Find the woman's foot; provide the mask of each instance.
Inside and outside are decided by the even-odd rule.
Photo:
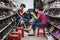
[[[27,28],[29,29],[25,29],[23,30],[31,31],[31,28]]]
[[[28,31],[31,31],[31,28],[28,28]]]
[[[28,36],[35,36],[35,31],[33,31],[33,34],[29,34]]]
[[[29,29],[24,29],[25,32],[29,33],[30,30],[31,32],[31,28],[27,28]]]
[[[29,33],[30,29],[24,29],[25,32]]]

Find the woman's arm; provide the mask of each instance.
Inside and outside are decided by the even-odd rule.
[[[20,12],[21,17],[24,13],[25,12],[22,13]]]
[[[39,19],[39,15],[36,16],[33,11],[32,13],[31,11],[31,14],[34,18],[38,20]]]

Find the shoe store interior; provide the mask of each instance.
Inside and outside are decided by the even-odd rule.
[[[59,14],[60,10],[60,0],[0,0],[0,40],[60,40],[60,12]]]

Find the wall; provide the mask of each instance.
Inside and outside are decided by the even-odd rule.
[[[27,7],[23,10],[26,11],[30,8],[34,8],[34,0],[18,0],[17,3],[19,9],[21,3],[25,4],[26,6]]]

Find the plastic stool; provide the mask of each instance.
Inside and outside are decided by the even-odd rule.
[[[19,35],[14,35],[10,34],[8,37],[8,40],[20,40],[19,37]]]
[[[18,27],[17,26],[16,31],[19,31],[21,35],[22,39],[24,36],[24,28]]]
[[[45,28],[43,27],[38,27],[37,34],[37,36],[41,36],[41,35],[45,37]]]
[[[15,35],[19,35],[19,39],[21,40],[20,33],[21,32],[13,32],[10,34]]]

